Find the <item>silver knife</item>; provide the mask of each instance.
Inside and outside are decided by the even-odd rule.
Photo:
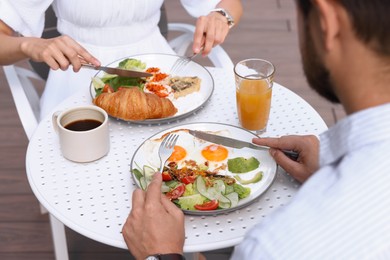
[[[189,133],[195,137],[210,142],[217,144],[219,144],[230,147],[240,149],[245,147],[258,150],[267,150],[270,148],[269,147],[257,145],[252,143],[239,140],[227,137],[211,134],[202,131],[194,130],[189,130]],[[299,157],[299,153],[296,152],[291,150],[281,150],[283,153],[291,159],[295,161],[297,161],[298,157]]]
[[[144,72],[140,71],[123,69],[110,67],[102,66],[96,67],[90,64],[82,64],[82,68],[83,67],[96,70],[101,70],[107,72],[105,73],[113,74],[124,77],[149,77],[154,75],[151,73]]]

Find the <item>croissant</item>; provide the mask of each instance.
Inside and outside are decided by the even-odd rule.
[[[177,112],[176,108],[170,100],[165,98],[161,98],[154,94],[149,93],[145,93],[137,87],[130,88],[123,88],[113,93],[103,93],[96,97],[93,101],[94,104],[104,109],[111,116],[125,120],[139,120],[163,118],[171,116]]]

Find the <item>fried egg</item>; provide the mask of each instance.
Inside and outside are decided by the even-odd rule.
[[[194,137],[188,133],[188,130],[183,129],[177,130],[170,132],[179,135],[174,150],[171,156],[169,157],[168,162],[176,162],[179,167],[184,165],[184,161],[192,159],[192,153],[195,149],[195,142]],[[168,133],[166,133],[159,138],[146,140],[143,146],[144,155],[147,162],[153,167],[158,168],[160,164],[160,159],[158,153],[159,148],[163,139]]]
[[[179,168],[181,168],[188,165],[188,161],[194,161],[199,165],[207,165],[211,171],[218,169],[226,168],[227,160],[232,152],[232,149],[221,145],[210,143],[194,137],[185,129],[171,131],[173,133],[179,135],[179,137],[173,151],[172,155],[169,157],[168,162],[176,162]],[[169,133],[165,133],[161,138],[147,140],[143,145],[144,155],[148,163],[153,167],[158,168],[160,164],[160,160],[158,154],[159,147],[163,139]],[[226,136],[230,136],[230,132],[226,130],[222,130],[220,131],[207,131],[210,133]]]

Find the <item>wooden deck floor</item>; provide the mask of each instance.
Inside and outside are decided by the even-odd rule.
[[[39,213],[39,205],[30,188],[25,173],[25,153],[28,142],[18,118],[11,95],[2,70],[0,70],[0,259],[7,260],[15,260],[54,259],[48,217]],[[345,115],[339,106],[334,106],[322,99],[307,86],[301,67],[297,40],[294,4],[292,0],[243,0],[245,14],[240,24],[232,30],[229,37],[223,46],[234,62],[247,58],[256,57],[267,59],[273,62],[277,69],[275,81],[287,87],[307,100],[320,114],[329,126],[333,125],[335,121],[335,115],[339,119]],[[110,247],[88,239],[68,229],[67,233],[68,245],[71,259],[130,259],[127,251]],[[170,22],[184,22],[193,23],[194,19],[188,16],[182,8],[179,1],[166,1],[166,7],[168,11],[168,18]],[[207,257],[211,259],[228,259],[230,250],[208,252]]]

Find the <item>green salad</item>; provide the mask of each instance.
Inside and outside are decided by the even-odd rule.
[[[111,74],[104,73],[102,77],[96,76],[92,78],[92,83],[96,93],[96,97],[102,93],[109,92],[116,92],[119,88],[124,87],[138,87],[142,90],[145,83],[145,79],[137,77],[131,78],[133,77],[123,77]],[[118,64],[118,68],[134,70],[145,71],[147,65],[141,61],[136,59],[129,58],[123,60]]]
[[[219,175],[209,171],[203,167],[189,168],[185,167],[178,170],[176,163],[170,162],[164,169],[162,176],[163,179],[162,192],[179,207],[184,210],[207,211],[221,209],[233,208],[238,205],[239,201],[249,196],[251,192],[250,188],[237,183],[235,179],[229,176]],[[153,176],[157,170],[145,164],[142,169],[139,167],[132,169],[134,175],[139,182],[142,189],[146,189]]]

